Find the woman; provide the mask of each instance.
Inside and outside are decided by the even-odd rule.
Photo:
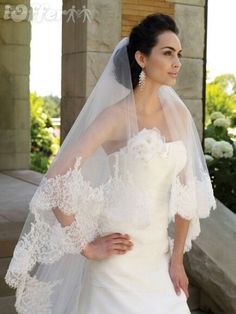
[[[200,233],[199,219],[209,216],[210,210],[216,206],[208,171],[195,125],[189,111],[173,89],[181,64],[179,60],[182,48],[178,36],[178,28],[170,15],[154,14],[148,16],[131,30],[130,36],[122,39],[115,48],[104,71],[63,143],[51,166],[43,178],[30,203],[30,211],[16,247],[5,280],[12,287],[17,288],[15,305],[18,313],[115,314],[131,313],[181,314],[190,313],[187,303],[188,293],[188,279],[183,266],[183,253],[191,249],[192,242]],[[168,226],[174,222],[174,238],[170,237]]]

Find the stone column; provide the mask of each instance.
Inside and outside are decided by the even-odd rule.
[[[83,106],[87,98],[91,92],[102,72],[116,44],[121,38],[121,0],[64,0],[63,5],[64,15],[63,13],[62,42],[62,88],[61,111],[61,139],[63,140]],[[84,5],[91,13],[91,22],[87,19],[84,20],[84,15],[75,19],[74,23],[72,19],[69,20],[68,10],[74,5],[76,10],[82,10]]]
[[[31,29],[30,22],[26,19],[17,22],[17,16],[14,17],[15,21],[6,13],[5,5],[25,5],[25,8],[29,7],[29,0],[0,0],[0,169],[25,169],[29,168],[30,149],[30,128],[29,99],[30,47]]]
[[[170,2],[175,4],[175,20],[180,30],[179,36],[183,49],[183,57],[181,60],[182,66],[176,86],[176,90],[190,110],[196,124],[200,137],[203,137],[204,118],[204,111],[203,94],[205,82],[204,76],[205,66],[205,57],[204,50],[206,45],[204,38],[206,29],[205,28],[205,10],[206,0],[166,0],[166,2]]]

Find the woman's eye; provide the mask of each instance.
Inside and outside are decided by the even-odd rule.
[[[171,55],[173,53],[170,51],[168,51],[163,54],[167,55]],[[182,58],[182,54],[178,54],[178,57],[181,58]]]

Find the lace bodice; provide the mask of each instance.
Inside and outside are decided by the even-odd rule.
[[[61,279],[44,282],[40,280],[40,270],[50,265],[65,263],[67,259],[71,259],[71,267],[75,267],[76,263],[85,261],[80,254],[82,249],[99,235],[117,232],[127,233],[131,235],[135,244],[135,250],[126,254],[121,258],[130,258],[126,262],[136,263],[142,256],[146,256],[145,263],[156,263],[153,258],[154,250],[158,254],[165,252],[170,248],[170,254],[173,249],[173,239],[168,236],[167,228],[170,221],[174,221],[175,213],[179,214],[184,218],[191,220],[183,252],[191,250],[192,242],[200,233],[199,217],[207,217],[211,205],[216,207],[214,198],[211,191],[211,184],[207,173],[200,182],[194,175],[187,185],[181,183],[179,173],[185,166],[188,159],[186,145],[181,141],[165,142],[157,128],[148,129],[144,128],[128,141],[126,146],[108,156],[108,161],[110,165],[110,174],[105,182],[97,186],[91,186],[90,182],[86,180],[81,170],[81,156],[77,157],[74,167],[69,169],[64,175],[59,175],[48,179],[44,177],[30,202],[30,229],[24,231],[14,250],[14,254],[5,277],[6,284],[17,289],[17,298],[16,307],[19,312],[27,313],[28,309],[37,308],[37,313],[51,313],[49,296],[52,295],[54,289],[61,289]],[[73,214],[75,219],[71,225],[62,228],[51,210],[56,207],[60,208],[65,214]],[[193,202],[192,197],[197,192],[198,202]],[[77,268],[76,277],[80,281],[80,273]],[[36,269],[38,264],[37,277],[33,274]],[[32,290],[36,292],[32,300]]]
[[[131,233],[137,243],[150,245],[151,244],[158,246],[161,240],[165,250],[168,245],[167,226],[168,228],[168,207],[169,195],[173,179],[186,163],[186,152],[185,147],[182,141],[165,142],[161,136],[158,129],[154,128],[152,129],[142,129],[138,134],[131,138],[125,147],[109,155],[109,160],[112,170],[112,176],[121,180],[120,184],[116,181],[114,185],[108,184],[104,186],[104,207],[100,217],[100,230],[101,234],[107,234],[113,232],[118,232]]]

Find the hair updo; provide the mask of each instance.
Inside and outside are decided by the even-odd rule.
[[[179,30],[173,18],[167,15],[160,13],[154,13],[156,14],[151,14],[145,17],[140,23],[133,27],[129,35],[129,44],[125,47],[127,50],[130,67],[133,90],[137,86],[139,79],[139,74],[141,73],[142,69],[135,59],[135,52],[138,50],[147,56],[150,56],[152,48],[158,43],[158,36],[166,31],[171,31],[178,36]],[[123,80],[121,71],[122,65],[122,56],[124,57],[123,53],[119,53],[121,49],[117,51],[117,53],[114,59],[115,73],[117,81],[122,83],[126,87],[130,87],[130,84],[129,84]]]

